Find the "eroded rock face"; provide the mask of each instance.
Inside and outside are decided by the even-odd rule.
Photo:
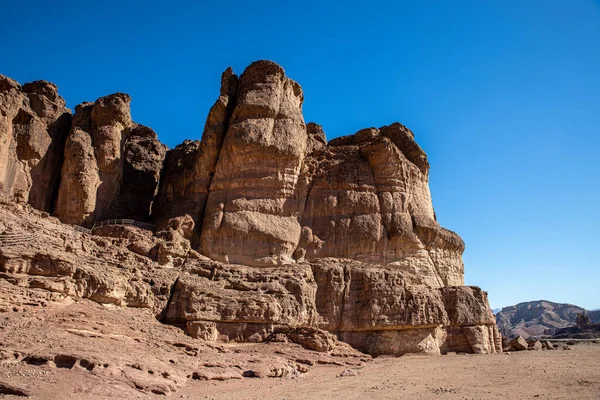
[[[300,85],[285,76],[283,69],[273,62],[261,61],[250,65],[240,77],[236,102],[219,155],[205,211],[199,249],[204,254],[218,261],[251,265],[270,265],[290,262],[300,236],[298,189],[298,179],[306,146],[307,134],[301,110],[303,95]]]
[[[411,132],[400,124],[396,123],[379,129],[370,128],[359,131],[355,135],[334,139],[326,146],[312,152],[305,160],[303,175],[305,203],[301,221],[303,233],[295,256],[300,260],[311,260],[324,257],[345,258],[386,265],[414,273],[425,278],[428,284],[438,287],[463,284],[462,241],[455,233],[441,228],[435,219],[428,183],[429,165],[425,154],[416,143]]]
[[[127,94],[118,93],[98,99],[95,103],[84,103],[77,106],[72,126],[65,145],[64,160],[55,212],[58,218],[67,223],[88,226],[98,221],[114,218],[128,218],[141,220],[149,217],[153,199],[157,191],[166,147],[159,142],[155,133],[149,128],[133,123],[130,114],[130,98]]]
[[[151,129],[131,121],[128,95],[119,93],[77,106],[65,145],[55,213],[62,222],[87,226],[109,218],[150,219],[157,224],[156,234],[133,227],[104,226],[74,241],[62,229],[60,239],[47,232],[55,251],[0,250],[0,270],[20,285],[119,306],[152,308],[159,320],[183,327],[190,336],[207,341],[293,342],[321,352],[339,348],[338,339],[372,355],[415,353],[440,354],[451,352],[493,353],[501,350],[501,339],[485,293],[476,287],[464,287],[462,255],[464,244],[458,235],[437,224],[428,183],[429,163],[410,130],[398,123],[365,130],[327,142],[322,127],[314,123],[305,124],[302,114],[303,91],[277,64],[263,60],[250,65],[239,78],[229,69],[222,74],[220,96],[208,114],[201,141],[186,141],[168,153]],[[52,86],[35,83],[26,90],[9,79],[0,80],[3,109],[11,110],[10,129],[0,130],[0,140],[9,142],[22,136],[14,121],[21,123],[25,103],[39,118],[46,113],[45,102],[60,102]],[[9,146],[0,148],[8,166],[37,155],[8,155]],[[12,194],[18,180],[10,178]]]
[[[10,78],[0,75],[0,183],[2,191],[41,210],[51,212],[52,210],[62,162],[64,142],[70,128],[71,119],[70,110],[66,108],[65,102],[59,94],[56,85],[45,81],[35,81],[22,86]]]
[[[262,341],[290,328],[310,327],[319,336],[315,328],[335,334],[341,340],[364,352],[374,355],[416,353],[442,354],[447,352],[492,353],[501,351],[501,340],[495,325],[495,319],[489,308],[486,293],[475,287],[454,287],[437,289],[418,282],[410,273],[370,264],[332,259],[311,263],[259,268],[200,261],[189,263],[189,274],[181,275],[173,289],[173,295],[165,313],[165,322],[185,325],[189,335],[211,341]]]

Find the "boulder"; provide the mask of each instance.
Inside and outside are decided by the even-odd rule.
[[[529,346],[527,342],[521,336],[517,336],[517,337],[513,339],[509,342],[509,346],[514,350],[518,351],[527,350]]]
[[[543,346],[541,342],[537,340],[536,340],[529,343],[528,341],[528,350],[542,350],[543,348]]]

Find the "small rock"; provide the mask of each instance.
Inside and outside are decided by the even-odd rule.
[[[340,377],[344,377],[357,376],[358,374],[358,372],[351,369],[346,369],[340,373],[339,376]]]

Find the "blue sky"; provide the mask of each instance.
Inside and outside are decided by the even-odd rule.
[[[2,49],[0,72],[23,82],[40,79],[54,81],[70,107],[119,90],[131,94],[133,119],[154,129],[170,148],[187,138],[200,138],[207,112],[218,94],[220,73],[230,65],[239,74],[252,60],[271,59],[283,65],[288,75],[299,82],[305,91],[304,118],[322,124],[329,139],[364,128],[400,121],[412,129],[431,161],[430,187],[440,224],[459,233],[465,240],[466,283],[487,289],[493,308],[538,299],[572,303],[589,308],[600,307],[600,155],[600,2],[590,0],[354,1],[238,1],[216,2],[105,1],[101,2],[3,0],[0,5]]]

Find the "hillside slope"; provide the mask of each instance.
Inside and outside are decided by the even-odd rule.
[[[592,321],[596,323],[600,321],[600,312],[596,311],[588,311],[581,307],[575,305],[556,303],[544,300],[535,301],[525,302],[502,308],[502,310],[496,314],[497,324],[500,331],[504,337],[514,337],[519,335],[525,338],[533,336],[551,335],[558,329],[574,325],[578,313],[587,313]]]

